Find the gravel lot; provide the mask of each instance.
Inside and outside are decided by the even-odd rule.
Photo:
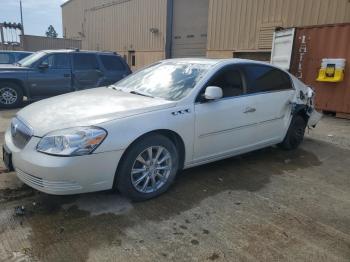
[[[169,192],[156,199],[141,203],[132,203],[115,193],[105,192],[73,196],[57,197],[39,193],[22,184],[13,173],[4,173],[2,161],[0,164],[0,261],[176,261],[346,261],[350,260],[350,121],[325,117],[315,130],[311,130],[300,149],[288,152],[275,148],[270,148],[185,171],[180,175]],[[0,111],[0,144],[3,144],[3,134],[16,111]]]

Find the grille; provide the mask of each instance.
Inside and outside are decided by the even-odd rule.
[[[11,134],[13,142],[18,148],[23,149],[29,141],[33,135],[33,132],[31,127],[27,125],[16,117],[12,119],[11,124]]]

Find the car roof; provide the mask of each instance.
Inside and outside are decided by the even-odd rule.
[[[17,51],[13,50],[0,50],[0,53],[21,53],[30,54],[34,53],[30,51],[19,51],[15,50]]]
[[[240,64],[244,63],[255,64],[266,65],[272,67],[277,68],[284,71],[284,70],[271,64],[267,62],[246,59],[234,58],[221,59],[209,58],[177,58],[173,59],[170,59],[164,60],[161,62],[174,61],[172,62],[187,63],[188,63],[209,64],[214,66],[222,64]]]
[[[83,53],[100,54],[117,55],[119,55],[115,52],[109,51],[98,51],[88,50],[70,49],[58,49],[56,50],[41,50],[42,52],[49,53]]]

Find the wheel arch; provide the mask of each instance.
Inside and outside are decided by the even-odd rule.
[[[308,113],[309,107],[307,105],[301,104],[296,104],[293,110],[292,115],[294,116],[298,115],[302,117],[303,117],[303,118],[307,124],[307,121],[308,123],[309,117]]]
[[[176,132],[172,130],[166,129],[156,129],[158,130],[153,130],[146,133],[138,137],[131,143],[128,146],[125,150],[117,166],[117,167],[113,184],[113,188],[115,189],[118,181],[118,175],[120,168],[121,164],[124,160],[127,155],[128,152],[131,147],[146,137],[149,136],[156,134],[162,135],[162,136],[166,137],[173,142],[178,151],[179,157],[179,171],[183,170],[185,159],[186,151],[184,142],[181,136]]]
[[[23,93],[23,95],[29,97],[29,93],[27,89],[26,89],[22,80],[17,79],[13,78],[8,78],[10,79],[0,79],[0,84],[3,83],[13,83],[17,85],[22,89]]]

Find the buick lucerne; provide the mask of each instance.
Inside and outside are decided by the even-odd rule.
[[[313,90],[285,71],[265,63],[247,60],[231,59],[216,60],[206,59],[174,59],[159,62],[141,70],[110,86],[67,94],[43,100],[25,107],[12,119],[11,126],[6,132],[3,158],[8,168],[16,171],[17,175],[23,182],[36,189],[51,194],[62,195],[116,189],[126,196],[137,201],[153,198],[166,191],[172,183],[178,171],[274,145],[278,145],[285,149],[295,149],[302,143],[307,125],[314,128],[321,116],[313,107],[314,94]]]

